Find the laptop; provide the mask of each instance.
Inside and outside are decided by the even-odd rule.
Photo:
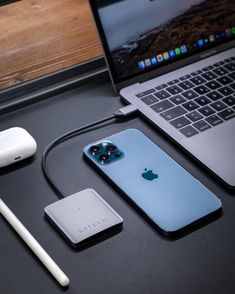
[[[234,0],[186,0],[89,0],[104,51],[112,82],[115,89],[120,95],[122,100],[137,107],[140,113],[195,158],[228,186],[234,189],[235,185],[235,44],[235,5]]]

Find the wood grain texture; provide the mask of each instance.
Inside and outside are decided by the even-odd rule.
[[[15,85],[21,82],[35,78],[72,65],[77,64],[88,59],[96,57],[102,54],[97,35],[87,0],[22,0],[0,8],[0,89]]]

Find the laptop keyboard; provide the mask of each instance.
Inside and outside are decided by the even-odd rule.
[[[216,126],[235,117],[235,57],[230,58],[186,75],[136,95],[139,98],[147,105],[152,108],[155,112],[167,121],[187,137],[193,136],[199,133]]]

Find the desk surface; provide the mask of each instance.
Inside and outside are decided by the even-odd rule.
[[[115,97],[109,81],[99,80],[94,83],[61,94],[55,97],[1,117],[0,122],[1,130],[14,126],[24,127],[34,136],[38,143],[37,156],[32,160],[1,171],[0,176],[1,197],[8,205],[71,279],[71,286],[65,290],[60,287],[25,246],[6,222],[0,217],[0,276],[1,294],[75,293],[129,294],[158,293],[223,294],[235,293],[235,203],[234,192],[227,190],[189,158],[181,152],[161,134],[140,118],[136,118],[127,122],[111,124],[65,143],[54,151],[49,158],[50,169],[56,182],[67,195],[88,187],[96,189],[103,197],[124,219],[123,231],[83,251],[73,250],[44,218],[43,208],[58,199],[46,182],[41,171],[41,156],[44,148],[50,141],[64,132],[108,115],[120,106],[119,98]],[[82,147],[95,140],[130,127],[135,127],[141,130],[217,195],[223,201],[224,213],[222,217],[177,240],[165,239],[112,187],[89,166],[82,160]]]

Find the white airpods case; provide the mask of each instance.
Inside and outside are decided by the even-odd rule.
[[[0,168],[3,167],[10,165],[14,163],[22,160],[34,155],[37,149],[37,144],[35,140],[25,129],[18,127],[14,127],[0,132]]]

